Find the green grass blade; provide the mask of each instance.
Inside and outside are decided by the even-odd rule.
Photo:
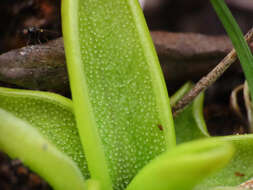
[[[24,162],[24,164],[28,165],[30,169],[40,174],[44,179],[48,181],[51,186],[56,190],[84,190],[85,186],[84,179],[79,169],[75,163],[65,154],[57,148],[51,143],[42,135],[38,131],[35,127],[7,112],[1,109],[0,110],[0,150],[1,150],[7,153],[13,158],[18,158]]]
[[[253,100],[253,57],[251,52],[246,42],[243,37],[243,35],[238,25],[235,20],[230,11],[223,0],[211,0],[211,2],[224,27],[228,34],[232,42],[237,53],[238,57],[240,61],[247,81],[249,86],[251,95],[251,99]]]
[[[64,0],[62,4],[62,14],[64,45],[66,52],[67,63],[76,118],[79,131],[84,148],[92,178],[99,181],[103,190],[112,189],[112,184],[115,189],[124,189],[137,172],[149,161],[167,149],[175,146],[175,137],[172,118],[166,87],[156,53],[140,7],[137,0],[102,0],[98,1],[84,0]]]

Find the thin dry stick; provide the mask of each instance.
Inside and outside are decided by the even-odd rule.
[[[176,104],[172,109],[173,113],[173,116],[175,116],[187,105],[201,92],[208,88],[211,85],[225,72],[230,65],[236,61],[237,57],[237,55],[235,49],[232,49],[230,53],[210,72],[205,76],[201,78],[193,88],[179,101]],[[248,44],[253,38],[253,28],[251,28],[245,36],[246,37],[244,37]]]

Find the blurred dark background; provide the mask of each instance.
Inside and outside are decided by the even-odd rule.
[[[43,28],[58,33],[57,35],[43,34],[47,36],[42,41],[49,40],[61,36],[60,7],[60,0],[0,0],[0,53],[27,45],[28,41],[30,41],[27,36],[23,34],[23,30],[30,27]],[[224,34],[223,28],[213,10],[209,1],[207,0],[196,0],[192,1],[186,0],[140,0],[143,5],[145,15],[148,25],[151,30],[164,30],[172,32],[193,32],[213,35]],[[252,26],[253,14],[253,0],[227,0],[227,2],[244,33]]]

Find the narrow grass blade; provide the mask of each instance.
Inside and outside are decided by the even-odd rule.
[[[211,2],[224,27],[228,34],[232,42],[237,53],[237,55],[240,61],[247,81],[250,89],[251,94],[251,98],[253,101],[253,57],[251,52],[247,44],[239,27],[231,13],[226,4],[223,0],[211,0]]]

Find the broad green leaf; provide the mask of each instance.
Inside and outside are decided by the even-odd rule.
[[[5,110],[11,113],[22,120],[26,121],[28,123],[33,127],[37,129],[42,136],[55,146],[62,152],[74,160],[82,172],[84,177],[87,178],[89,177],[87,166],[83,152],[74,117],[72,107],[72,102],[68,99],[56,94],[51,93],[34,91],[24,90],[17,90],[5,88],[0,87],[0,108]],[[4,122],[0,120],[0,123],[4,123]],[[0,134],[1,132],[1,126],[0,128]]]
[[[239,27],[231,13],[226,4],[223,0],[211,0],[211,2],[224,27],[228,34],[233,44],[236,51],[246,78],[248,83],[251,94],[251,98],[253,101],[253,57],[249,47],[243,37],[243,35]]]
[[[253,144],[253,135],[240,135],[236,136],[232,136],[222,137],[213,138],[218,142],[228,142],[233,143],[233,144],[235,148],[235,155],[233,158],[226,167],[221,170],[213,175],[209,177],[202,183],[195,188],[195,190],[205,190],[212,187],[229,186],[237,186],[244,182],[253,178],[253,148],[252,150]]]
[[[19,158],[33,170],[39,173],[42,177],[48,181],[55,190],[84,190],[85,186],[84,179],[79,169],[75,163],[70,158],[60,151],[54,145],[41,135],[41,134],[37,129],[26,122],[5,111],[0,108],[0,149],[5,152],[9,154],[12,158]]]
[[[137,0],[101,0],[97,1],[89,0],[63,0],[62,5],[63,37],[69,75],[76,119],[79,132],[92,178],[99,181],[103,190],[116,189],[124,189],[140,169],[151,160],[161,153],[175,145],[175,137],[171,112],[166,87],[156,53],[141,9]]]
[[[218,169],[222,168],[231,158],[233,154],[234,149],[231,145],[227,143],[217,142],[211,139],[196,141],[195,142],[185,143],[159,156],[153,160],[140,171],[135,178],[131,182],[126,190],[170,190],[192,190],[194,186],[206,177]]]

